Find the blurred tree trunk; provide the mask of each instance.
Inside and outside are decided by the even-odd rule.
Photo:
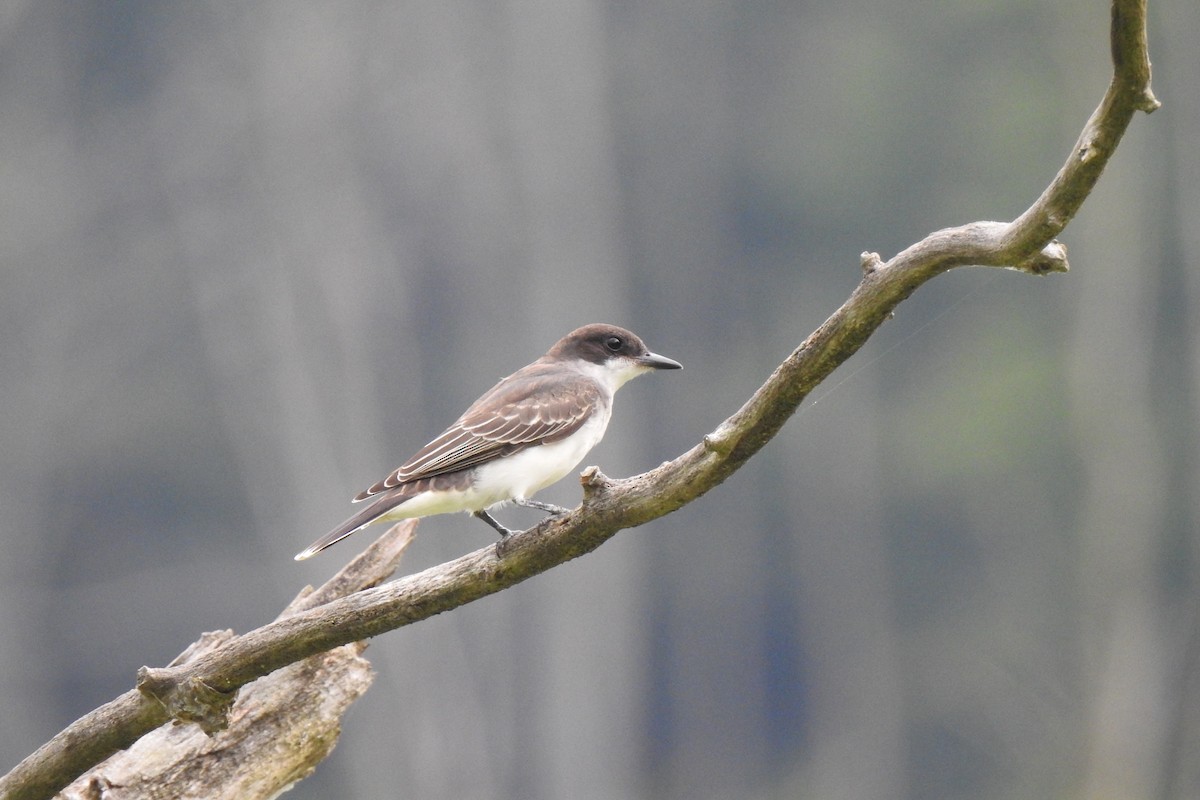
[[[1163,126],[1166,137],[1163,184],[1168,187],[1162,210],[1168,236],[1162,247],[1164,268],[1170,271],[1164,298],[1169,310],[1185,321],[1181,330],[1171,331],[1159,361],[1159,378],[1171,399],[1163,405],[1170,418],[1163,434],[1172,455],[1170,476],[1171,502],[1165,526],[1166,535],[1160,563],[1168,621],[1164,634],[1171,646],[1165,714],[1168,721],[1159,796],[1173,800],[1188,800],[1200,795],[1200,672],[1200,490],[1200,438],[1195,421],[1200,418],[1200,315],[1196,308],[1200,293],[1200,163],[1195,157],[1196,130],[1200,130],[1200,93],[1193,90],[1200,85],[1200,54],[1190,34],[1200,28],[1200,4],[1186,3],[1178,5],[1179,18],[1155,28],[1168,52],[1175,53],[1165,85],[1174,110]],[[1190,380],[1174,382],[1168,378],[1177,367],[1186,371]]]
[[[1200,617],[1195,566],[1198,552],[1196,488],[1198,484],[1197,386],[1176,380],[1180,368],[1197,373],[1195,314],[1182,312],[1184,299],[1200,297],[1195,266],[1200,260],[1195,220],[1200,213],[1200,176],[1188,144],[1200,119],[1192,79],[1200,79],[1200,58],[1176,38],[1191,26],[1175,23],[1164,35],[1163,49],[1188,55],[1166,75],[1165,91],[1173,110],[1165,124],[1130,137],[1079,224],[1079,246],[1072,252],[1076,264],[1109,260],[1120,267],[1082,272],[1072,351],[1076,356],[1070,377],[1085,490],[1079,506],[1079,650],[1084,715],[1079,719],[1086,772],[1081,791],[1084,798],[1194,798],[1200,779],[1185,752],[1195,753],[1200,689],[1195,678],[1200,660],[1196,630]],[[1186,13],[1200,25],[1194,4]]]

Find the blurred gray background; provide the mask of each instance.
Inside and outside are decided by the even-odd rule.
[[[862,250],[889,255],[941,226],[1018,215],[1050,180],[1109,81],[1107,4],[1099,1],[598,2],[7,2],[0,4],[0,765],[4,771],[76,717],[131,686],[137,666],[163,664],[206,629],[249,629],[270,620],[304,584],[322,581],[370,539],[363,534],[302,565],[290,556],[350,512],[349,497],[396,466],[486,388],[583,322],[628,325],[686,369],[641,379],[622,392],[608,437],[587,459],[615,477],[644,470],[687,449],[735,408],[854,288]],[[373,641],[378,681],[349,715],[338,751],[289,797],[402,798],[1193,798],[1200,795],[1200,595],[1197,591],[1200,350],[1199,6],[1192,0],[1152,2],[1155,87],[1166,108],[1135,122],[1099,188],[1064,235],[1074,271],[1044,280],[996,270],[961,270],[923,287],[747,468],[699,502],[503,594]],[[418,570],[492,542],[490,530],[462,516],[424,522],[405,569]],[[580,489],[569,479],[540,497],[574,506]],[[538,516],[514,509],[501,518],[525,526]]]

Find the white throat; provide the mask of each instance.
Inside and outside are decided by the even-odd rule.
[[[611,395],[631,379],[651,370],[651,368],[637,363],[629,359],[619,358],[611,358],[599,364],[588,361],[580,360],[573,365],[579,372],[593,379],[608,391]]]

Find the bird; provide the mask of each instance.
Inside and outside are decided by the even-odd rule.
[[[540,358],[503,379],[474,402],[454,423],[383,479],[358,494],[353,501],[369,504],[295,556],[296,561],[307,559],[370,524],[465,511],[489,524],[504,539],[516,533],[495,519],[488,510],[508,503],[544,511],[553,516],[567,513],[570,509],[530,499],[534,494],[566,476],[603,437],[610,419],[615,392],[630,379],[651,371],[681,369],[681,363],[649,351],[637,334],[613,324],[599,323],[582,326],[560,339]]]

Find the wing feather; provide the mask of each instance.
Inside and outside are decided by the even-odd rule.
[[[535,362],[500,382],[479,399],[453,424],[385,478],[359,494],[354,500],[361,501],[406,483],[466,469],[527,448],[560,440],[576,431],[603,400],[604,394],[595,382],[576,373],[566,373],[543,362]]]

